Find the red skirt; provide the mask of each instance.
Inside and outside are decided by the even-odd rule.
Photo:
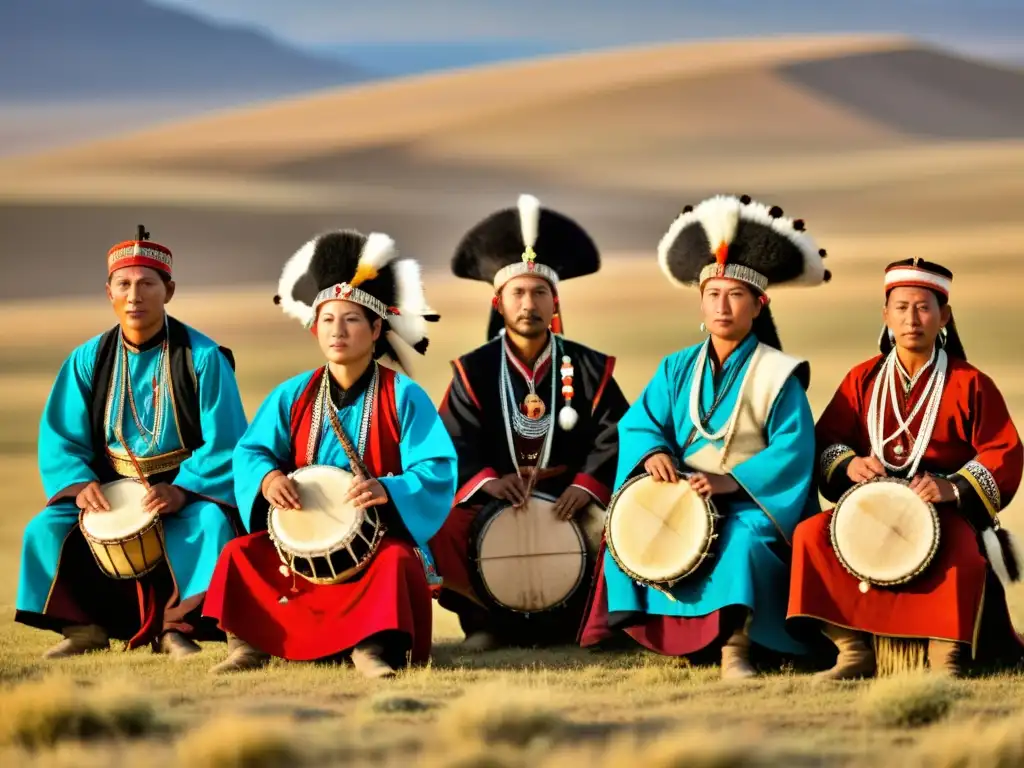
[[[788,619],[814,618],[839,626],[884,636],[948,640],[975,645],[985,590],[987,562],[979,550],[974,529],[956,512],[939,506],[940,544],[934,560],[923,574],[908,584],[894,587],[873,587],[865,594],[859,590],[859,581],[845,570],[833,551],[829,530],[831,511],[821,513],[798,524],[793,539],[793,554]]]
[[[266,531],[234,539],[222,551],[206,596],[204,614],[217,620],[220,628],[264,652],[280,658],[297,661],[321,659],[352,649],[360,642],[380,632],[398,631],[411,637],[411,662],[422,663],[429,659],[432,633],[432,600],[423,567],[411,544],[386,538],[367,568],[350,581],[332,585],[315,585],[298,576],[281,574],[281,561]]]
[[[657,653],[668,656],[686,656],[705,649],[717,640],[721,631],[720,612],[716,611],[706,616],[696,617],[678,617],[648,614],[623,615],[623,626],[614,626],[607,609],[607,596],[603,572],[605,548],[602,540],[592,593],[580,632],[579,643],[584,647],[595,645],[613,636],[620,629],[639,644]]]
[[[455,506],[450,512],[441,528],[429,542],[429,547],[438,573],[443,579],[442,591],[449,590],[480,605],[481,603],[470,581],[469,570],[470,565],[468,551],[470,529],[477,513],[482,507]]]

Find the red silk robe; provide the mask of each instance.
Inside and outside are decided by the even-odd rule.
[[[400,519],[386,505],[378,508],[389,529],[370,564],[354,577],[339,584],[319,585],[282,571],[282,562],[266,530],[232,540],[221,553],[205,602],[205,614],[216,619],[221,629],[278,658],[300,661],[323,659],[351,649],[363,640],[381,632],[398,633],[407,637],[412,663],[422,663],[429,659],[432,630],[432,601],[424,566],[407,537],[393,534],[402,529]],[[402,472],[394,371],[381,366],[379,385],[370,420],[364,462],[375,478]],[[318,369],[291,408],[291,443],[296,468],[315,462],[307,453],[313,410],[323,369]]]
[[[1001,394],[990,378],[960,358],[950,358],[934,430],[918,472],[944,476],[957,485],[961,502],[936,505],[940,518],[940,548],[926,572],[906,585],[873,588],[861,594],[858,581],[841,566],[831,546],[829,528],[831,509],[802,522],[795,531],[788,617],[791,622],[810,618],[883,636],[953,640],[976,647],[984,602],[998,600],[1005,619],[1005,598],[999,588],[986,595],[988,565],[975,535],[1012,499],[1020,483],[1024,466],[1024,450]],[[845,472],[851,459],[870,455],[867,416],[873,383],[883,362],[880,355],[850,370],[816,425],[821,494],[834,503],[853,484]],[[903,382],[896,381],[903,419],[910,414],[924,390],[932,369],[927,367],[905,395]],[[903,463],[913,446],[905,433],[886,447],[886,461]],[[884,434],[888,437],[897,427],[887,395]],[[909,426],[912,436],[920,432],[925,406]],[[895,445],[902,446],[902,455],[894,453]],[[989,587],[999,583],[988,578]]]

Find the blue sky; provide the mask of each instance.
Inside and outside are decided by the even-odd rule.
[[[152,0],[160,4],[180,7],[215,18],[260,26],[283,39],[306,45],[355,42],[484,40],[519,39],[575,47],[609,45],[687,37],[730,36],[825,31],[896,31],[937,39],[958,38],[968,43],[997,46],[1015,45],[1024,41],[1024,0]]]

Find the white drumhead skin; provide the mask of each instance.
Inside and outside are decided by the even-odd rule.
[[[330,549],[346,537],[363,519],[362,512],[345,498],[354,480],[353,475],[345,470],[327,466],[310,466],[297,469],[291,476],[298,488],[302,506],[301,510],[272,509],[269,520],[274,534],[280,544],[293,553],[298,555],[324,552]]]
[[[682,477],[677,483],[657,482],[652,477],[644,477],[623,490],[610,511],[608,535],[620,564],[637,575],[652,581],[669,581],[689,571],[704,551],[711,532],[711,524],[704,501]]]
[[[586,564],[585,546],[575,524],[558,519],[553,510],[554,502],[540,497],[531,497],[525,509],[517,510],[510,506],[503,509],[491,520],[478,545],[478,557],[481,576],[495,600],[509,608],[522,611],[538,611],[553,607],[569,597],[584,575]]]
[[[129,478],[124,478],[101,486],[101,490],[111,507],[110,511],[86,512],[82,515],[81,525],[88,534],[96,539],[104,541],[117,541],[133,535],[147,527],[152,521],[154,516],[143,511],[142,500],[147,493],[146,489],[141,483]]]
[[[890,482],[876,482],[863,485],[850,493],[834,513],[835,541],[849,567],[864,578],[884,583],[900,580],[913,573],[926,562],[935,542],[936,534],[933,517],[926,503],[906,485]]]

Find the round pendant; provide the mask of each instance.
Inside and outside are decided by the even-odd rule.
[[[523,402],[522,406],[524,414],[531,420],[539,420],[545,415],[546,407],[540,396],[534,393],[530,393],[526,397]]]
[[[860,592],[865,594],[869,591],[870,587],[869,583],[865,581],[860,581],[859,588]]]
[[[893,447],[893,453],[897,456],[902,456],[904,452],[904,447],[898,444]]]

